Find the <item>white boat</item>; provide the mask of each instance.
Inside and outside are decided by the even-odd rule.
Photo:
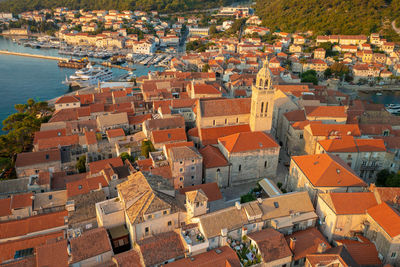
[[[91,64],[87,64],[89,65],[85,68],[78,70],[72,75],[63,82],[65,84],[74,85],[78,85],[82,87],[88,86],[95,85],[99,82],[112,80],[111,79],[113,78],[113,74],[111,70],[106,68],[100,67],[92,67]]]

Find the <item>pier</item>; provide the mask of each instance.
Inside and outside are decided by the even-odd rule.
[[[134,71],[137,69],[125,66],[118,65],[114,64],[112,64],[109,62],[103,62],[99,64],[106,67],[115,68],[122,69],[128,71]]]
[[[0,54],[6,55],[10,55],[19,56],[28,57],[44,59],[55,60],[60,61],[64,61],[68,60],[67,58],[57,57],[41,55],[25,53],[13,52],[8,51],[4,50],[0,50]]]

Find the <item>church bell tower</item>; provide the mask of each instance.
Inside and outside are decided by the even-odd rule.
[[[262,67],[259,71],[256,78],[256,83],[252,85],[251,109],[250,118],[250,125],[251,131],[259,131],[270,132],[271,130],[273,116],[274,104],[274,95],[275,91],[272,85],[272,75],[270,70],[268,66],[269,64],[268,57],[267,57]]]

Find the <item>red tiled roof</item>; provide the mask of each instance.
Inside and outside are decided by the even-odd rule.
[[[218,138],[242,132],[246,132],[250,131],[250,128],[248,124],[242,124],[244,125],[223,126],[224,127],[203,128],[201,130],[201,141],[204,146],[206,145],[217,144],[218,142]]]
[[[336,240],[337,245],[343,244],[346,249],[353,259],[361,266],[382,266],[382,262],[379,258],[377,250],[374,243],[370,242],[367,238],[361,238],[361,241],[348,239],[342,240]],[[360,238],[362,236],[356,236]]]
[[[72,103],[76,102],[80,102],[76,97],[72,96],[63,96],[59,98],[58,98],[55,103],[55,104]]]
[[[176,141],[187,141],[187,139],[185,129],[181,128],[176,128],[176,129],[156,130],[151,132],[152,140],[153,140],[155,144],[160,143],[164,143]]]
[[[61,136],[65,136],[66,134],[66,129],[64,128],[62,129],[51,130],[45,131],[38,131],[34,133],[34,139],[33,143],[35,144],[37,143],[39,139],[45,139],[53,137]]]
[[[113,138],[118,137],[125,136],[125,133],[123,129],[122,128],[119,128],[115,129],[111,129],[106,131],[106,133],[108,137],[109,138]]]
[[[142,254],[144,262],[146,266],[151,266],[162,263],[168,260],[183,256],[185,252],[185,250],[179,235],[175,232],[172,231],[154,235],[151,237],[142,240],[136,241]]]
[[[79,136],[77,135],[72,135],[68,136],[62,136],[45,139],[39,139],[37,144],[39,150],[45,150],[59,147],[75,145],[79,144]]]
[[[196,94],[209,94],[218,95],[222,95],[222,93],[217,89],[213,86],[206,84],[195,84],[193,87],[195,95]]]
[[[195,267],[240,267],[241,265],[239,258],[234,250],[227,246],[223,246],[197,255],[175,261],[167,264],[165,267],[188,267],[186,266]]]
[[[313,227],[302,231],[298,231],[293,234],[289,235],[285,237],[288,244],[290,247],[290,239],[295,237],[295,243],[294,250],[291,251],[294,255],[294,260],[298,260],[304,258],[306,255],[318,252],[318,248],[321,243],[325,243],[327,249],[331,248],[330,244],[317,228]]]
[[[274,141],[272,137],[267,134],[263,132],[243,132],[239,133],[219,138],[218,137],[218,141],[226,148],[229,153],[233,153],[266,149],[279,147],[279,145]]]
[[[19,239],[2,243],[0,243],[0,262],[13,259],[16,251],[31,248],[36,248],[41,245],[46,243],[46,241],[64,237],[64,231],[61,231],[53,233],[40,235],[34,237]]]
[[[337,215],[354,214],[365,214],[366,210],[378,204],[373,193],[371,192],[351,192],[349,193],[332,193],[322,194],[321,196],[333,210]]]
[[[93,174],[97,173],[106,168],[107,164],[111,164],[114,167],[124,166],[121,158],[119,157],[115,157],[117,158],[103,159],[105,160],[96,161],[89,163],[89,165],[90,173]]]
[[[85,131],[85,136],[86,144],[89,145],[97,144],[97,138],[95,132],[91,131]]]
[[[306,119],[306,117],[303,110],[295,110],[283,114],[289,122],[294,122],[305,121]]]
[[[72,258],[70,263],[76,263],[102,254],[111,251],[112,249],[106,228],[100,227],[102,228],[97,228],[84,232],[81,236],[71,239],[70,242]]]
[[[330,139],[322,140],[318,141],[325,151],[330,152],[358,152],[357,147],[353,136],[344,136],[340,139]]]
[[[145,114],[143,115],[138,115],[132,116],[128,116],[129,125],[133,125],[140,124],[147,120],[152,118],[152,115],[150,114]]]
[[[40,215],[28,217],[28,218],[17,220],[2,222],[0,222],[0,239],[22,236],[26,235],[30,233],[41,231],[48,229],[64,226],[65,222],[64,217],[68,216],[68,212],[65,210],[63,211],[57,212]]]
[[[292,253],[287,244],[283,234],[272,228],[266,228],[266,229],[248,234],[248,237],[256,242],[260,253],[265,263],[268,263],[276,260],[281,259],[292,256]]]
[[[60,150],[56,149],[52,150],[44,151],[37,152],[34,152],[18,153],[15,165],[17,168],[20,167],[30,166],[38,164],[42,164],[61,160],[61,155]]]
[[[360,186],[366,186],[365,182],[356,175],[344,162],[340,162],[339,158],[331,156],[327,154],[318,154],[316,155],[293,156],[292,159],[297,165],[307,178],[314,186],[319,187],[337,187]]]
[[[193,191],[197,190],[202,189],[208,199],[208,202],[210,202],[222,199],[222,195],[219,189],[218,184],[214,182],[215,183],[209,183],[192,186],[190,186],[179,189],[179,193],[183,195],[187,192]]]
[[[86,178],[80,180],[72,181],[66,184],[68,198],[78,195],[86,194],[94,190],[99,189],[99,185],[100,183],[102,187],[107,187],[108,183],[106,179],[102,174],[98,176]]]
[[[347,116],[346,111],[346,107],[342,106],[308,106],[304,107],[304,108],[306,115],[306,116],[317,117],[333,117],[346,118]]]
[[[205,168],[213,168],[226,166],[230,165],[226,159],[219,149],[213,146],[209,145],[199,150],[200,153],[203,157],[203,164]]]
[[[368,209],[367,212],[371,218],[377,222],[382,228],[390,237],[394,238],[400,235],[400,216],[398,212],[397,212],[392,208],[384,202],[383,203]]]
[[[11,198],[11,208],[14,209],[18,209],[28,207],[32,207],[32,203],[33,201],[32,199],[33,193],[25,193],[27,194],[23,194],[13,195]]]
[[[147,158],[149,159],[139,160],[137,160],[136,163],[139,168],[139,170],[144,171],[148,171],[153,164],[153,162],[151,158]]]
[[[348,135],[357,136],[361,136],[361,133],[359,128],[357,124],[311,124],[309,125],[312,135],[315,136],[328,136],[332,135],[337,136],[335,135],[342,136]]]
[[[5,199],[0,199],[0,217],[5,216],[11,215],[12,214],[11,209],[11,198],[3,198]]]
[[[46,244],[41,245],[36,248],[36,261],[37,267],[48,267],[52,266],[67,267],[68,265],[68,258],[67,241],[66,239],[56,242],[49,242]]]

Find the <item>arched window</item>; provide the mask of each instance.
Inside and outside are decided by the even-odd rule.
[[[264,106],[264,102],[262,102],[261,105],[261,113],[263,113]]]
[[[267,113],[268,109],[268,102],[266,102],[265,113]]]
[[[259,82],[259,87],[262,87],[263,85],[263,79],[260,79]]]
[[[238,170],[240,173],[241,169],[241,165],[239,165]]]

